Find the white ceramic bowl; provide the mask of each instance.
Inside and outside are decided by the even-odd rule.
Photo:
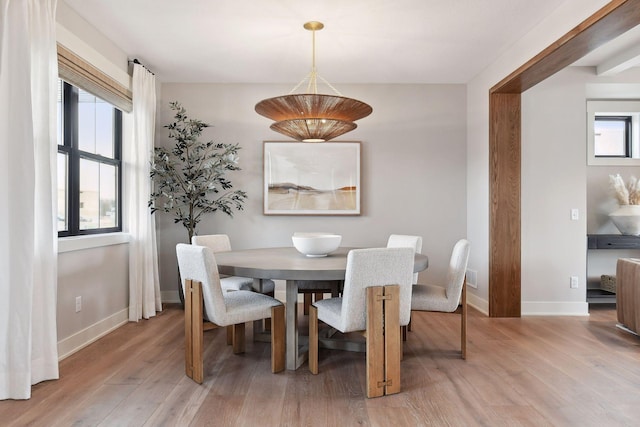
[[[309,257],[323,257],[337,249],[341,242],[342,236],[333,233],[313,232],[296,232],[292,237],[294,247],[301,253]]]

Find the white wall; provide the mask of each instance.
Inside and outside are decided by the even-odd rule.
[[[245,209],[232,219],[217,215],[200,224],[199,233],[226,232],[237,249],[265,245],[289,245],[292,231],[320,229],[343,233],[345,245],[383,245],[389,233],[413,233],[422,235],[425,241],[423,251],[430,256],[431,267],[419,276],[421,282],[442,280],[452,245],[458,238],[467,237],[473,243],[469,268],[478,271],[478,290],[471,290],[470,301],[486,311],[488,295],[488,89],[605,4],[607,0],[568,0],[526,36],[497,58],[494,63],[466,86],[452,85],[362,85],[338,86],[345,94],[369,102],[374,108],[373,115],[360,121],[359,128],[341,139],[362,141],[363,216],[357,217],[264,217],[261,205],[262,162],[261,141],[284,139],[268,129],[268,121],[255,113],[253,107],[258,100],[288,92],[291,87],[270,85],[201,85],[163,84],[157,142],[167,144],[162,127],[169,117],[167,106],[170,100],[180,100],[192,115],[215,124],[209,135],[216,140],[241,143],[241,172],[229,176],[237,187],[248,191],[250,198]],[[69,313],[69,299],[81,291],[88,302],[102,300],[112,302],[98,324],[111,325],[121,312],[123,293],[127,286],[124,277],[124,243],[116,247],[64,253],[59,257],[59,338],[75,345],[74,339],[95,328],[95,320]],[[61,42],[125,85],[129,85],[125,53],[73,12],[63,1],[58,3],[58,37]],[[174,249],[176,242],[186,241],[186,232],[161,213],[157,219],[162,288],[167,299],[174,299],[177,282]],[[114,265],[117,272],[109,286],[104,286],[106,276],[97,269],[88,278],[79,274],[87,256]],[[531,276],[524,280],[523,298],[538,298],[534,287],[548,279],[548,271],[525,268]],[[541,251],[543,235],[524,230],[523,250],[532,254]],[[566,273],[580,268],[579,260],[554,273],[554,283],[566,282]],[[542,211],[538,220],[549,225],[555,222],[555,212]],[[536,205],[536,195],[527,191],[523,196],[523,204]],[[560,302],[574,300],[563,294],[553,296]],[[534,168],[532,175],[523,176],[523,183],[531,182],[537,172]],[[558,218],[566,217],[566,207],[558,208]],[[540,153],[526,151],[525,156],[534,158]],[[538,138],[537,131],[532,129],[529,138]],[[537,227],[533,217],[527,224]],[[567,236],[573,240],[574,229]],[[85,288],[95,282],[96,288]]]
[[[546,18],[523,38],[514,42],[510,48],[504,52],[488,67],[467,85],[467,123],[468,127],[467,150],[468,155],[467,174],[467,233],[473,244],[470,256],[469,268],[478,271],[478,290],[470,290],[469,300],[476,305],[488,309],[489,217],[489,183],[488,142],[489,92],[490,88],[607,3],[607,0],[568,0]],[[532,283],[541,283],[549,279],[540,271],[536,276],[526,279]],[[523,241],[523,247],[531,247],[540,246],[537,242]],[[544,239],[536,234],[525,237],[529,239]],[[523,116],[522,121],[525,126],[529,117]],[[572,271],[580,265],[567,266]],[[569,238],[575,233],[571,230]]]
[[[607,215],[617,209],[618,205],[611,191],[609,180],[609,175],[619,173],[626,179],[633,175],[640,178],[640,166],[620,165],[616,166],[587,166],[587,207],[589,214],[587,220],[587,234],[620,234]],[[640,68],[633,68],[614,76],[605,78],[592,76],[586,82],[586,99],[632,99],[636,100],[640,99]],[[616,276],[616,259],[626,257],[639,257],[639,250],[589,250],[587,260],[587,280],[590,287],[598,288],[600,283],[600,276],[604,274]]]
[[[57,42],[63,45],[126,87],[131,87],[131,77],[127,74],[128,60],[127,55],[111,41],[80,16],[63,1],[58,1],[56,18],[57,24],[56,32]]]
[[[628,178],[631,174],[638,176],[639,166],[587,166],[587,99],[640,98],[640,91],[636,82],[640,82],[640,69],[632,69],[611,77],[598,77],[592,67],[569,67],[527,91],[522,96],[523,125],[522,130],[522,297],[523,311],[530,314],[539,313],[587,314],[586,293],[587,285],[599,282],[600,274],[614,274],[617,257],[638,256],[637,251],[586,251],[586,235],[590,233],[619,233],[606,215],[618,207],[609,186],[608,174],[619,173]],[[569,276],[579,276],[580,287],[574,290],[569,288]],[[579,221],[570,221],[570,208],[578,208],[581,214]]]
[[[249,196],[244,211],[236,213],[233,219],[217,213],[204,221],[197,229],[199,234],[225,233],[230,236],[233,247],[238,249],[265,246],[291,246],[290,236],[296,231],[326,230],[342,234],[345,246],[384,246],[390,233],[421,235],[424,239],[423,252],[430,257],[430,268],[419,276],[421,282],[444,280],[446,266],[455,241],[466,236],[466,178],[465,174],[466,98],[464,85],[336,85],[344,94],[364,101],[373,106],[373,114],[357,123],[359,128],[338,139],[362,141],[362,215],[357,217],[317,216],[263,216],[262,211],[262,140],[287,140],[269,129],[270,121],[254,112],[255,103],[262,99],[290,92],[291,87],[283,85],[250,85],[180,84],[172,83],[162,85],[161,118],[157,132],[158,145],[170,143],[162,126],[172,118],[168,103],[174,100],[181,102],[190,116],[212,124],[204,137],[215,141],[241,144],[240,165],[243,170],[228,175],[235,187],[247,191]],[[174,298],[178,281],[175,257],[175,243],[187,241],[187,232],[181,225],[174,225],[169,214],[158,213],[157,223],[163,299]]]
[[[607,215],[619,207],[611,191],[609,181],[609,175],[619,173],[627,180],[632,174],[640,179],[640,166],[627,165],[607,166],[587,166],[587,183],[588,193],[587,200],[589,215],[587,225],[587,232],[591,234],[615,234],[620,233],[609,219]],[[584,79],[585,87],[585,98],[591,100],[618,100],[622,99],[633,100],[640,100],[640,66],[609,77],[596,77],[593,73]]]
[[[68,251],[60,250],[58,256],[57,328],[59,355],[64,357],[91,342],[128,320],[128,244],[123,243]],[[81,297],[81,311],[76,312],[75,302],[77,296]]]
[[[103,238],[94,236],[60,239],[58,261],[58,293],[57,316],[58,349],[60,357],[66,356],[127,321],[128,315],[128,239],[120,235],[107,238],[109,244],[105,246]],[[57,9],[57,37],[59,42],[125,86],[130,88],[130,78],[127,72],[127,55],[68,7],[64,1],[59,1]],[[75,313],[75,299],[78,295],[82,298],[82,311]]]
[[[586,187],[586,134],[585,79],[593,75],[593,69],[570,67],[540,83],[522,95],[522,139],[522,312],[529,314],[587,314],[588,308],[586,301]],[[570,276],[578,276],[579,289],[570,289]],[[578,209],[580,214],[579,221],[571,220],[571,209]]]

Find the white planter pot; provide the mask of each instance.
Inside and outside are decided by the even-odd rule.
[[[640,235],[640,205],[622,205],[619,209],[609,214],[610,218],[614,224],[623,235]]]

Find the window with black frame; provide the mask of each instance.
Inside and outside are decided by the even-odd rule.
[[[58,95],[58,231],[59,237],[121,231],[121,156],[122,134],[122,112],[105,101],[60,79]]]
[[[597,157],[616,157],[627,158],[632,157],[631,149],[632,121],[632,117],[628,115],[606,116],[608,115],[596,115],[594,122],[594,155]]]

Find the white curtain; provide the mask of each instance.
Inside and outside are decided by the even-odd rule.
[[[157,311],[162,310],[159,282],[155,227],[155,220],[148,206],[151,190],[150,163],[154,145],[154,138],[156,107],[155,76],[139,64],[134,64],[133,77],[133,143],[125,144],[124,151],[125,190],[127,231],[130,235],[129,256],[129,285],[130,289],[129,310],[129,320],[134,321],[155,316]]]
[[[46,380],[58,378],[58,364],[56,322],[57,263],[56,180],[56,126],[57,64],[55,30],[55,11],[58,0],[0,0],[0,237],[0,349],[0,399],[28,399],[31,395],[31,385]]]

